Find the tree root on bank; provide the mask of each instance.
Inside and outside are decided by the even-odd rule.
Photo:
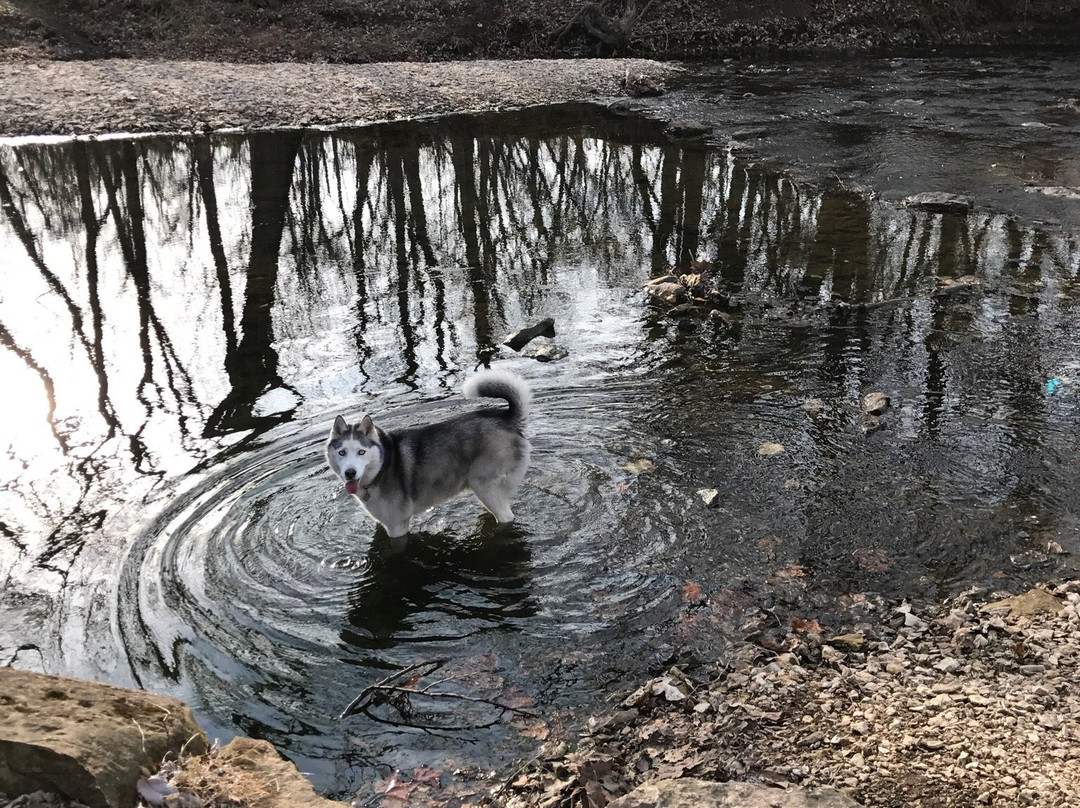
[[[601,4],[596,2],[585,3],[571,18],[555,38],[557,42],[580,20],[581,24],[590,35],[615,49],[622,49],[628,44],[631,32],[640,18],[655,0],[648,0],[639,10],[637,0],[630,0],[621,14],[614,16],[607,14]]]

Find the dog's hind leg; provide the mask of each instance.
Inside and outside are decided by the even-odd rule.
[[[508,500],[504,493],[490,488],[481,491],[474,488],[473,490],[477,497],[486,509],[493,514],[499,523],[508,523],[514,521],[514,515]]]
[[[503,476],[492,479],[472,480],[470,486],[473,492],[486,509],[494,515],[499,523],[508,523],[514,521],[514,514],[511,507],[510,501],[520,484],[522,474],[512,477]]]

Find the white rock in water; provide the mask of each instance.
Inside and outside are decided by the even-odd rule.
[[[862,409],[863,413],[873,415],[879,415],[885,411],[890,405],[890,397],[879,391],[875,391],[865,395],[862,400]]]
[[[714,488],[699,489],[697,493],[707,507],[713,508],[718,506],[720,494],[718,490]]]

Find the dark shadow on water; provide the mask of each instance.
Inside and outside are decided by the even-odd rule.
[[[405,542],[390,538],[380,526],[368,552],[369,566],[350,596],[348,623],[352,626],[341,633],[345,643],[367,650],[391,648],[400,644],[449,639],[444,635],[430,633],[445,619],[464,635],[495,629],[513,628],[514,621],[533,616],[538,608],[530,592],[531,555],[525,531],[516,524],[501,525],[485,512],[476,531],[466,537],[451,533],[411,533]]]

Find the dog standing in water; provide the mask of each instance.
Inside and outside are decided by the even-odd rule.
[[[412,517],[469,488],[500,523],[514,521],[511,500],[520,486],[530,461],[530,445],[524,433],[532,395],[526,382],[515,374],[487,370],[469,378],[462,389],[466,398],[490,398],[506,400],[508,407],[470,412],[440,422],[388,432],[376,426],[368,414],[351,426],[340,414],[334,421],[326,447],[326,457],[331,469],[343,481],[347,492],[357,498],[370,516],[383,526],[391,538],[407,535]]]

